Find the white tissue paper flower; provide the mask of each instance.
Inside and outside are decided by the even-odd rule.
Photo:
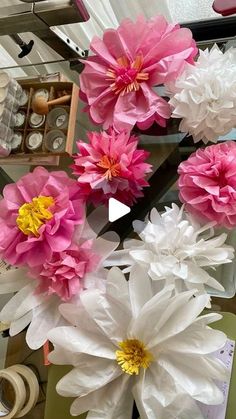
[[[139,236],[141,240],[127,240],[124,244],[125,249],[116,251],[111,256],[105,263],[111,266],[128,266],[123,272],[128,272],[133,265],[137,265],[143,268],[154,282],[154,286],[157,291],[163,288],[163,286],[174,283],[176,292],[180,292],[187,289],[193,289],[197,290],[201,293],[206,293],[205,284],[219,291],[224,291],[224,287],[209,274],[210,270],[214,270],[216,266],[231,262],[234,256],[234,247],[224,244],[227,237],[228,236],[224,233],[214,237],[213,222],[209,223],[201,227],[190,215],[184,211],[184,205],[180,209],[176,204],[172,204],[172,208],[166,207],[164,212],[160,215],[154,207],[150,214],[150,220],[140,221],[134,221],[133,226],[135,231]]]
[[[209,324],[221,318],[219,314],[214,313],[198,316],[206,306],[209,298],[206,294],[193,298],[193,290],[172,296],[172,286],[167,287],[154,296],[149,278],[142,279],[145,272],[133,266],[128,283],[119,268],[113,268],[108,272],[106,293],[95,289],[81,293],[81,306],[77,307],[72,304],[64,304],[59,307],[62,313],[71,326],[59,327],[50,331],[49,339],[54,345],[54,350],[49,356],[49,360],[56,364],[73,365],[73,369],[58,382],[57,390],[60,395],[68,397],[76,397],[71,406],[71,415],[77,415],[89,411],[87,419],[131,419],[133,402],[135,400],[141,419],[169,419],[173,418],[190,419],[204,419],[197,402],[212,405],[221,404],[224,398],[214,380],[228,381],[228,373],[226,367],[212,354],[225,345],[226,337],[224,333],[210,328]]]
[[[210,51],[208,49],[201,51],[195,66],[187,64],[184,72],[177,80],[177,81],[168,87],[171,98],[169,102],[172,108],[172,117],[182,119],[179,128],[181,132],[185,132],[191,135],[196,143],[202,139],[205,144],[209,141],[216,142],[219,136],[224,135],[231,131],[236,125],[236,50],[232,48],[224,53],[215,45]]]
[[[56,326],[66,324],[58,309],[63,300],[55,293],[51,293],[51,286],[47,286],[50,292],[44,292],[44,284],[48,280],[47,276],[43,276],[40,282],[37,278],[30,278],[26,269],[20,268],[1,272],[0,277],[0,294],[15,293],[15,294],[2,309],[0,313],[0,321],[10,325],[10,336],[14,336],[29,326],[26,333],[26,342],[31,349],[39,349],[47,340],[47,335],[50,330]],[[83,253],[83,245],[86,251],[87,243],[89,243],[89,251],[95,260],[93,260],[93,271],[86,273],[78,278],[81,283],[81,287],[74,293],[70,301],[77,305],[79,301],[81,289],[99,288],[105,290],[104,276],[107,272],[103,267],[103,262],[115,249],[119,243],[119,239],[115,232],[109,232],[98,238],[96,232],[89,226],[97,224],[99,230],[99,210],[96,210],[88,217],[90,224],[86,221],[84,225],[77,227],[74,241]],[[66,257],[64,265],[57,266],[59,262],[55,263],[57,271],[54,276],[52,274],[52,283],[57,280],[58,272],[60,279],[64,275],[66,280],[68,280],[68,288],[71,275],[70,266],[72,266],[73,272],[77,272],[73,262],[70,257]],[[81,261],[81,272],[83,272],[85,262]],[[48,273],[48,267],[45,272]]]

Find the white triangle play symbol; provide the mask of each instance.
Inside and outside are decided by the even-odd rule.
[[[108,211],[109,221],[112,222],[113,222],[127,214],[132,210],[128,207],[128,206],[113,198],[110,198],[109,201]]]

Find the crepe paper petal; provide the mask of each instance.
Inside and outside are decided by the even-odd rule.
[[[181,412],[181,418],[189,418],[190,406],[192,410],[191,419],[203,419],[195,401],[200,401],[206,404],[221,404],[223,395],[213,380],[228,381],[229,375],[224,364],[215,357],[215,352],[224,346],[227,338],[222,332],[212,329],[207,325],[219,318],[219,314],[211,313],[198,318],[210,298],[206,294],[194,297],[194,290],[175,295],[173,286],[166,287],[158,294],[145,291],[138,277],[144,273],[136,267],[131,272],[131,284],[127,287],[124,276],[116,267],[110,270],[108,278],[108,287],[106,291],[92,290],[84,291],[81,295],[81,302],[79,306],[63,305],[60,310],[65,313],[66,321],[72,325],[54,329],[48,335],[55,347],[49,359],[59,364],[66,363],[74,366],[71,372],[61,379],[57,387],[59,394],[70,397],[77,397],[71,407],[71,414],[77,415],[89,410],[88,417],[109,419],[130,418],[133,397],[143,418],[155,419],[157,412],[166,419],[173,417],[176,412]],[[117,279],[117,287],[121,285],[121,295],[115,289]],[[124,409],[129,409],[126,417]]]
[[[139,236],[141,240],[126,240],[124,249],[116,251],[106,260],[106,266],[115,264],[123,267],[123,272],[130,272],[132,266],[136,266],[140,267],[146,271],[152,280],[152,285],[157,291],[167,284],[174,284],[177,292],[181,292],[187,289],[195,289],[197,292],[206,293],[206,285],[218,290],[223,291],[223,287],[214,277],[214,268],[219,265],[232,262],[234,255],[234,248],[224,243],[228,237],[225,233],[214,235],[213,222],[201,226],[191,214],[184,210],[184,207],[179,208],[175,203],[170,207],[165,207],[165,211],[159,214],[155,208],[144,221],[133,221],[134,230]],[[179,184],[181,190],[188,190],[187,181],[183,182],[185,168],[184,161],[179,169],[181,173]],[[185,166],[190,170],[190,164]],[[201,213],[205,212],[201,206]],[[161,281],[160,285],[154,284]]]
[[[147,129],[154,121],[164,127],[170,115],[169,104],[154,91],[154,86],[175,80],[184,70],[186,62],[193,63],[193,59],[197,53],[196,45],[192,38],[191,31],[178,25],[169,24],[163,16],[157,16],[147,20],[140,15],[134,23],[129,19],[124,19],[116,29],[106,29],[101,40],[97,36],[92,39],[90,49],[95,54],[84,61],[85,68],[80,76],[81,98],[87,105],[84,110],[88,112],[94,123],[101,124],[105,130],[113,125],[117,131],[130,130],[136,124],[142,129]]]
[[[181,163],[178,169],[179,177],[178,184],[180,200],[186,204],[186,209],[191,213],[195,215],[199,220],[215,222],[216,225],[225,227],[231,229],[235,227],[236,223],[236,205],[235,201],[236,185],[235,159],[236,157],[236,144],[232,140],[225,143],[209,146],[204,149],[200,149],[191,155],[185,162]],[[217,187],[217,192],[212,193],[206,185],[211,182]],[[199,180],[198,184],[193,180],[197,177]],[[221,259],[221,253],[219,253],[218,258]],[[224,258],[229,258],[226,254]]]
[[[205,49],[200,51],[200,55],[196,62],[195,66],[190,65],[186,65],[184,73],[173,83],[169,87],[171,98],[169,102],[172,110],[172,117],[181,119],[179,127],[180,131],[191,135],[196,143],[201,140],[206,144],[208,141],[217,142],[219,136],[225,135],[235,127],[236,121],[236,113],[235,109],[236,103],[234,82],[236,75],[236,58],[234,49],[232,48],[223,53],[216,44],[211,50]]]
[[[107,132],[87,132],[89,143],[84,143],[82,140],[77,142],[79,153],[74,156],[73,172],[77,178],[78,184],[82,194],[88,202],[92,202],[96,206],[103,204],[108,205],[109,198],[114,198],[125,204],[130,206],[134,204],[138,198],[143,196],[143,188],[149,185],[146,179],[147,174],[151,172],[152,166],[146,162],[149,152],[137,148],[138,144],[138,138],[124,131],[120,133],[116,133],[112,128]]]

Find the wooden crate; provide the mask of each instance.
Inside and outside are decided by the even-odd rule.
[[[71,82],[66,82],[62,81],[58,82],[30,82],[27,80],[20,80],[19,82],[23,89],[29,90],[29,101],[26,107],[19,108],[25,111],[26,115],[26,119],[23,127],[15,129],[22,132],[24,138],[20,152],[10,154],[8,157],[0,158],[0,165],[6,165],[10,164],[15,165],[58,165],[60,160],[60,156],[67,156],[72,154],[74,140],[76,120],[79,96],[79,87],[75,84]],[[47,118],[43,127],[34,129],[29,126],[29,118],[32,111],[32,98],[35,91],[42,88],[46,88],[50,93],[50,100],[63,95],[63,92],[71,95],[71,101],[64,105],[57,105],[50,107],[50,110],[57,107],[62,107],[66,109],[69,115],[68,129],[62,130],[66,137],[66,142],[65,151],[61,152],[51,152],[46,150],[44,144],[40,151],[31,152],[25,148],[25,139],[30,131],[41,131],[44,136],[51,130],[50,129],[47,124]]]

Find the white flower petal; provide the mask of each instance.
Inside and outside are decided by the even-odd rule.
[[[22,269],[11,269],[1,274],[0,275],[0,294],[5,294],[14,292],[18,291],[24,287],[26,285],[31,282],[33,281],[29,277],[28,279],[26,270]]]
[[[59,324],[59,320],[62,326],[65,322],[61,316],[57,306],[60,304],[60,300],[56,296],[55,298],[51,297],[50,299],[42,304],[33,311],[33,318],[29,327],[26,334],[26,342],[30,348],[35,350],[40,348],[47,340],[48,332]]]
[[[65,349],[57,345],[54,345],[54,350],[50,352],[48,356],[48,360],[52,363],[58,365],[71,365],[76,366],[84,359],[85,355],[71,352],[68,347]]]
[[[221,404],[224,398],[222,393],[210,377],[214,375],[212,378],[216,378],[217,374],[221,379],[222,375],[222,366],[219,362],[218,375],[216,367],[211,366],[212,371],[208,372],[209,365],[205,358],[195,357],[185,355],[184,357],[176,354],[168,354],[168,356],[161,352],[158,362],[179,384],[184,390],[196,400],[206,404],[213,405]]]
[[[90,393],[86,396],[77,399],[71,404],[71,415],[78,415],[89,410],[90,410],[86,418],[95,419],[131,419],[132,415],[133,401],[130,389],[130,377],[125,373],[107,385],[94,392]]]
[[[204,419],[194,400],[187,395],[181,388],[176,387],[175,393],[171,394],[172,390],[174,393],[174,387],[165,386],[164,376],[162,382],[164,386],[163,391],[163,397],[167,397],[164,403],[160,403],[160,395],[155,383],[148,374],[148,371],[142,373],[133,388],[133,393],[140,416],[143,419],[191,419]],[[169,383],[169,379],[167,383]]]
[[[123,301],[125,305],[130,306],[129,287],[128,282],[120,269],[113,267],[115,268],[111,268],[108,272],[106,283],[106,291],[109,296],[116,298],[119,294],[119,298]]]
[[[127,333],[128,337],[132,338],[132,337],[136,338],[137,336],[141,340],[146,344],[152,339],[156,324],[157,320],[165,309],[168,304],[171,295],[174,288],[170,286],[163,289],[160,293],[156,294],[153,298],[144,305],[139,313],[138,317],[132,321],[128,327]]]
[[[166,407],[164,407],[156,401],[154,406],[151,399],[138,401],[138,393],[136,397],[139,410],[142,419],[188,419],[205,419],[202,414],[195,401],[189,396],[185,393],[179,393],[171,404]]]
[[[84,289],[93,289],[95,288],[105,292],[106,288],[105,279],[107,276],[107,270],[103,268],[101,268],[95,272],[93,272],[87,273],[83,279],[83,285]]]
[[[200,326],[197,322],[195,325],[190,325],[187,329],[175,336],[170,338],[163,342],[162,347],[164,350],[190,354],[190,353],[197,354],[207,354],[211,353],[224,346],[226,342],[227,337],[223,332],[209,328],[204,328]]]
[[[121,302],[109,296],[106,297],[97,290],[90,290],[81,294],[81,301],[87,312],[95,321],[101,329],[105,335],[107,335],[111,340],[113,342],[117,344],[118,343],[126,338],[127,325],[131,319],[131,314],[127,307]]]
[[[18,318],[22,316],[26,313],[37,308],[39,306],[48,300],[51,297],[40,294],[38,294],[35,292],[36,288],[36,284],[32,293],[27,295],[25,299],[24,299],[16,310],[16,315],[15,313],[16,318]]]
[[[153,260],[153,254],[152,252],[147,250],[142,249],[140,250],[131,250],[130,253],[131,257],[136,261],[140,262],[141,263],[147,264],[152,262]]]
[[[235,127],[236,119],[236,114],[235,110],[236,104],[235,86],[234,82],[236,75],[236,63],[234,51],[230,49],[223,53],[218,47],[214,46],[210,51],[206,49],[202,51],[196,62],[196,66],[186,65],[185,70],[169,88],[172,97],[169,102],[173,112],[172,117],[181,118],[179,129],[183,132],[191,134],[195,142],[202,140],[205,144],[209,141],[216,142],[219,136],[225,134]]]
[[[132,325],[128,331],[131,335],[138,336],[145,342],[148,348],[155,346],[151,343],[157,338],[159,344],[159,331],[167,321],[172,315],[174,313],[185,304],[187,303],[193,294],[192,290],[181,294],[176,297],[170,298],[173,292],[173,286],[166,287],[160,292],[153,297],[150,301],[145,304],[140,313],[137,319],[133,321]],[[150,325],[147,328],[147,322]]]
[[[201,295],[192,299],[183,306],[172,312],[172,314],[160,329],[157,335],[149,342],[148,347],[151,348],[169,338],[176,335],[186,329],[196,318],[202,311],[206,306],[210,298],[206,295]],[[188,292],[178,295],[178,300],[181,300],[184,294],[188,295],[190,293]]]
[[[95,240],[94,243],[92,250],[101,258],[101,265],[105,259],[109,257],[110,254],[112,254],[119,244],[120,240],[119,241],[119,236],[114,232],[111,231],[104,234]]]
[[[127,250],[130,250],[130,248],[134,247],[134,248],[143,246],[143,244],[140,240],[134,239],[127,239],[125,240],[124,240],[123,244],[123,248]],[[120,252],[122,252],[121,250]]]
[[[59,309],[59,311],[68,323],[74,326],[77,326],[78,328],[86,330],[92,333],[97,333],[101,332],[101,330],[96,323],[89,315],[84,309],[84,308],[81,304],[75,305],[77,304],[72,304],[66,303],[68,304],[60,304]]]
[[[153,294],[151,287],[150,279],[144,269],[134,265],[131,269],[129,280],[128,285],[129,283],[129,289],[130,299],[133,316],[135,318],[137,317],[140,311],[145,304],[152,298]]]
[[[107,208],[103,206],[99,206],[93,210],[87,217],[87,222],[90,228],[94,233],[95,231],[95,236],[96,236],[100,233],[103,228],[107,223]],[[87,234],[85,234],[85,238],[87,239]]]
[[[164,408],[170,404],[175,400],[176,396],[179,392],[178,386],[176,384],[175,380],[157,363],[153,362],[150,368],[146,370],[145,374],[143,378],[143,382],[142,397],[147,401],[148,399],[154,397]]]
[[[20,306],[29,295],[32,296],[35,290],[35,281],[31,281],[31,282],[20,290],[17,294],[13,296],[10,300],[3,308],[0,314],[0,320],[6,323],[7,323],[14,320],[18,318],[16,314],[17,311]],[[26,313],[22,313],[21,315],[25,314]]]
[[[221,314],[217,313],[208,313],[210,314],[203,315],[197,318],[194,322],[194,323],[198,323],[202,325],[203,326],[205,326],[211,323],[213,323],[222,319],[223,316]]]
[[[71,352],[80,353],[84,353],[104,358],[112,359],[116,359],[115,352],[117,348],[112,345],[111,341],[106,338],[102,333],[98,334],[89,332],[89,331],[78,328],[71,326],[67,326],[63,327],[58,327],[50,331],[48,335],[49,340],[64,349],[69,346]]]
[[[183,284],[180,288],[178,284],[175,285],[182,290],[190,288],[189,283],[202,284],[201,291],[205,293],[205,285],[208,285],[218,290],[224,291],[222,286],[203,269],[211,268],[232,261],[234,254],[234,248],[225,244],[226,235],[222,234],[214,237],[213,223],[209,223],[201,227],[188,213],[184,212],[184,207],[179,208],[173,204],[171,208],[166,207],[164,212],[160,215],[156,210],[150,215],[151,220],[146,219],[146,222],[135,221],[134,224],[135,231],[139,234],[141,240],[128,240],[125,244],[125,250],[115,252],[111,257],[112,263],[109,261],[107,265],[114,265],[115,261],[119,266],[124,265],[123,272],[129,272],[133,265],[141,266],[146,270],[153,281],[175,279],[176,281],[181,280]],[[126,253],[129,252],[131,261]]]
[[[10,325],[10,336],[14,336],[16,335],[26,328],[31,321],[33,315],[31,310],[24,315],[18,319],[14,320]]]
[[[75,368],[71,371],[59,381],[56,387],[58,393],[63,396],[70,397],[81,397],[86,395],[104,386],[109,383],[122,374],[122,370],[121,369],[116,362],[102,358],[90,357],[88,355],[86,363],[84,359],[83,365]]]
[[[133,263],[133,260],[129,253],[129,250],[118,250],[114,252],[105,260],[104,259],[103,265],[104,267],[115,266],[125,266],[125,265]]]

